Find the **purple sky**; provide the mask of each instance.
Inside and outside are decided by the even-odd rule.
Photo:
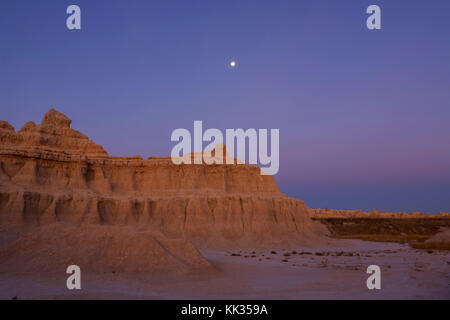
[[[169,1],[59,0],[45,1],[3,0],[0,4],[0,119],[7,120],[18,129],[29,119],[39,123],[44,112],[53,107],[69,116],[73,121],[72,127],[86,134],[113,155],[168,156],[174,144],[170,142],[170,133],[178,127],[192,130],[193,120],[203,120],[204,128],[280,128],[280,171],[275,177],[281,192],[305,200],[311,207],[416,211],[450,211],[450,30],[450,0],[346,1],[260,1]],[[378,4],[382,10],[382,31],[369,31],[365,25],[365,10],[369,4]],[[65,25],[66,9],[69,4],[78,4],[82,11],[82,31],[68,31]],[[228,66],[230,60],[237,60],[237,67],[233,69]]]

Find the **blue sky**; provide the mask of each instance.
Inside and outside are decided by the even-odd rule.
[[[450,40],[450,2],[442,0],[355,1],[262,1],[200,1],[102,0],[44,1],[4,0],[0,2],[0,119],[7,120],[18,129],[28,120],[39,122],[46,111],[53,106],[73,119],[72,127],[86,134],[113,155],[168,156],[174,144],[170,140],[170,133],[178,127],[192,130],[193,120],[202,120],[205,128],[280,128],[280,171],[275,177],[281,192],[302,199],[311,207],[416,211],[450,211]],[[375,3],[382,8],[382,30],[372,32],[366,28],[366,7]],[[71,4],[80,5],[82,12],[82,31],[69,31],[66,27],[66,7]],[[231,60],[238,61],[235,69],[228,66]]]

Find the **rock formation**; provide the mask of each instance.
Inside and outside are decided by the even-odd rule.
[[[259,167],[245,164],[223,165],[174,165],[170,158],[110,157],[101,146],[95,144],[84,135],[70,128],[71,120],[64,115],[52,109],[45,114],[41,124],[27,123],[17,132],[6,122],[0,121],[0,227],[4,234],[2,240],[4,246],[22,233],[37,227],[59,222],[80,226],[96,225],[130,227],[136,230],[157,231],[167,237],[188,239],[200,247],[248,243],[252,245],[285,241],[293,243],[304,243],[320,239],[323,227],[310,219],[307,207],[302,201],[288,197],[280,193],[272,177],[261,175]]]
[[[325,209],[314,209],[308,208],[311,217],[317,219],[331,219],[335,218],[342,219],[350,219],[354,218],[365,219],[367,218],[372,219],[409,219],[432,218],[436,219],[439,218],[450,218],[450,213],[446,212],[442,212],[435,214],[416,212],[411,213],[401,212],[379,212],[375,209],[369,212],[364,211],[360,210],[347,210]]]
[[[86,136],[79,132],[70,128],[71,120],[63,114],[51,109],[45,114],[41,124],[37,125],[32,122],[28,122],[22,126],[19,132],[15,132],[14,128],[6,121],[0,121],[0,141],[2,145],[2,154],[6,154],[10,152],[13,154],[22,154],[25,156],[34,154],[38,156],[41,155],[45,156],[45,152],[60,152],[64,154],[82,155],[91,155],[108,156],[102,147],[89,140]]]
[[[76,227],[65,224],[59,223],[38,228],[26,234],[0,253],[0,272],[12,271],[16,273],[27,273],[39,275],[45,273],[50,273],[64,274],[68,266],[77,265],[84,271],[99,273],[140,273],[149,272],[154,274],[165,273],[187,273],[195,270],[214,271],[213,266],[205,259],[201,255],[193,245],[184,239],[168,239],[162,235],[148,232],[138,232],[125,228],[110,226],[88,226]]]

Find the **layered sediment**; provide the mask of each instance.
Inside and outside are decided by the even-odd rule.
[[[374,208],[372,211],[354,210],[347,210],[325,209],[314,209],[308,208],[311,217],[315,219],[422,219],[426,218],[435,219],[445,218],[450,219],[450,212],[440,212],[435,214],[416,212],[409,213],[403,212],[380,212]]]
[[[272,243],[288,240],[294,242],[306,242],[321,238],[321,226],[310,219],[308,209],[302,201],[288,197],[280,193],[272,177],[261,175],[259,167],[243,164],[223,165],[191,164],[174,165],[170,158],[112,157],[100,146],[91,141],[88,137],[70,127],[71,121],[64,115],[52,109],[45,114],[41,124],[27,123],[17,132],[5,121],[0,122],[0,227],[4,230],[14,230],[25,231],[57,222],[68,223],[79,227],[93,225],[131,227],[137,230],[161,232],[165,237],[189,239],[199,246],[213,246],[225,243],[250,243],[255,244]]]

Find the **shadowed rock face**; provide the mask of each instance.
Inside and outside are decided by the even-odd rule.
[[[6,249],[0,252],[0,270],[4,272],[27,273],[35,274],[50,273],[60,274],[70,265],[78,265],[84,271],[99,273],[132,273],[149,272],[153,274],[164,273],[185,273],[193,271],[214,271],[214,267],[205,259],[201,255],[193,245],[184,239],[168,239],[162,235],[149,232],[136,232],[127,228],[108,226],[96,226],[92,225],[79,227],[63,224],[54,224],[38,228],[22,237]]]
[[[41,124],[26,123],[18,133],[5,121],[0,122],[0,224],[1,228],[27,229],[56,222],[68,222],[77,225],[87,225],[94,224],[135,227],[139,229],[160,231],[166,236],[187,238],[202,246],[232,241],[255,243],[276,242],[284,239],[292,241],[308,241],[318,237],[317,224],[310,219],[307,208],[302,201],[290,198],[280,193],[272,177],[261,175],[258,167],[244,164],[224,165],[174,165],[169,158],[151,158],[144,160],[139,157],[110,157],[102,148],[77,131],[70,128],[71,120],[53,109],[45,114]]]

